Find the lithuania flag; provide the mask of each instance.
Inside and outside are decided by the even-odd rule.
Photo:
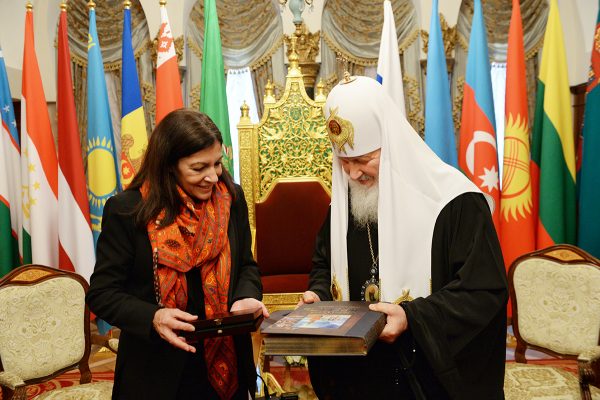
[[[600,13],[599,11],[592,49],[590,79],[587,86],[586,104],[583,129],[583,151],[579,187],[579,226],[578,245],[596,257],[600,257],[600,208],[598,204],[600,197],[600,151],[600,116],[598,112],[600,106]]]
[[[544,248],[557,243],[566,243],[575,244],[576,232],[575,156],[571,106],[568,77],[562,29],[557,0],[552,0],[546,28],[538,86],[532,142],[532,175],[534,186],[534,208],[539,206],[539,218],[537,226],[537,249]]]

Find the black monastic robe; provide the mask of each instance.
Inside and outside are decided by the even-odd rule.
[[[420,399],[503,399],[506,323],[507,281],[500,247],[487,203],[481,194],[465,193],[448,203],[439,214],[433,232],[431,255],[431,295],[402,304],[407,316],[409,328],[392,344],[377,342],[366,357],[309,357],[309,368],[312,384],[319,399]],[[350,213],[347,240],[349,271],[350,300],[360,300],[361,286],[370,276],[372,262],[366,229],[357,228]],[[317,238],[309,287],[323,300],[331,300],[330,285],[330,219],[329,214]],[[374,251],[377,256],[377,228],[371,227]]]

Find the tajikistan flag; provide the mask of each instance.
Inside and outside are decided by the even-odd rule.
[[[23,219],[21,237],[23,262],[41,264],[58,268],[58,241],[57,220],[58,162],[48,112],[34,45],[33,16],[32,6],[28,6],[26,14],[22,82],[21,117],[22,132],[21,163]]]

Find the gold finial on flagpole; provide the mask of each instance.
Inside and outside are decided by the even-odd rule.
[[[123,3],[124,10],[125,9],[130,9],[132,3],[130,2],[132,1],[126,0]]]
[[[160,6],[166,6],[167,2],[166,0],[160,0],[159,3]]]
[[[67,2],[66,0],[62,0],[60,4],[61,11],[62,10],[67,11],[68,5],[67,6]]]
[[[26,5],[26,9],[27,11],[31,11],[33,10],[33,6],[31,2],[29,1],[27,1]]]
[[[93,0],[90,0],[87,5],[89,6],[87,7],[91,10],[95,9],[96,3],[95,4]]]

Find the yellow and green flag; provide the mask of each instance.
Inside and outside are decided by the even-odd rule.
[[[538,85],[532,141],[532,176],[534,184],[534,209],[538,206],[539,216],[537,227],[537,249],[560,243],[576,244],[576,187],[575,154],[571,106],[568,75],[562,28],[558,9],[557,0],[551,0],[549,15],[546,27]]]

